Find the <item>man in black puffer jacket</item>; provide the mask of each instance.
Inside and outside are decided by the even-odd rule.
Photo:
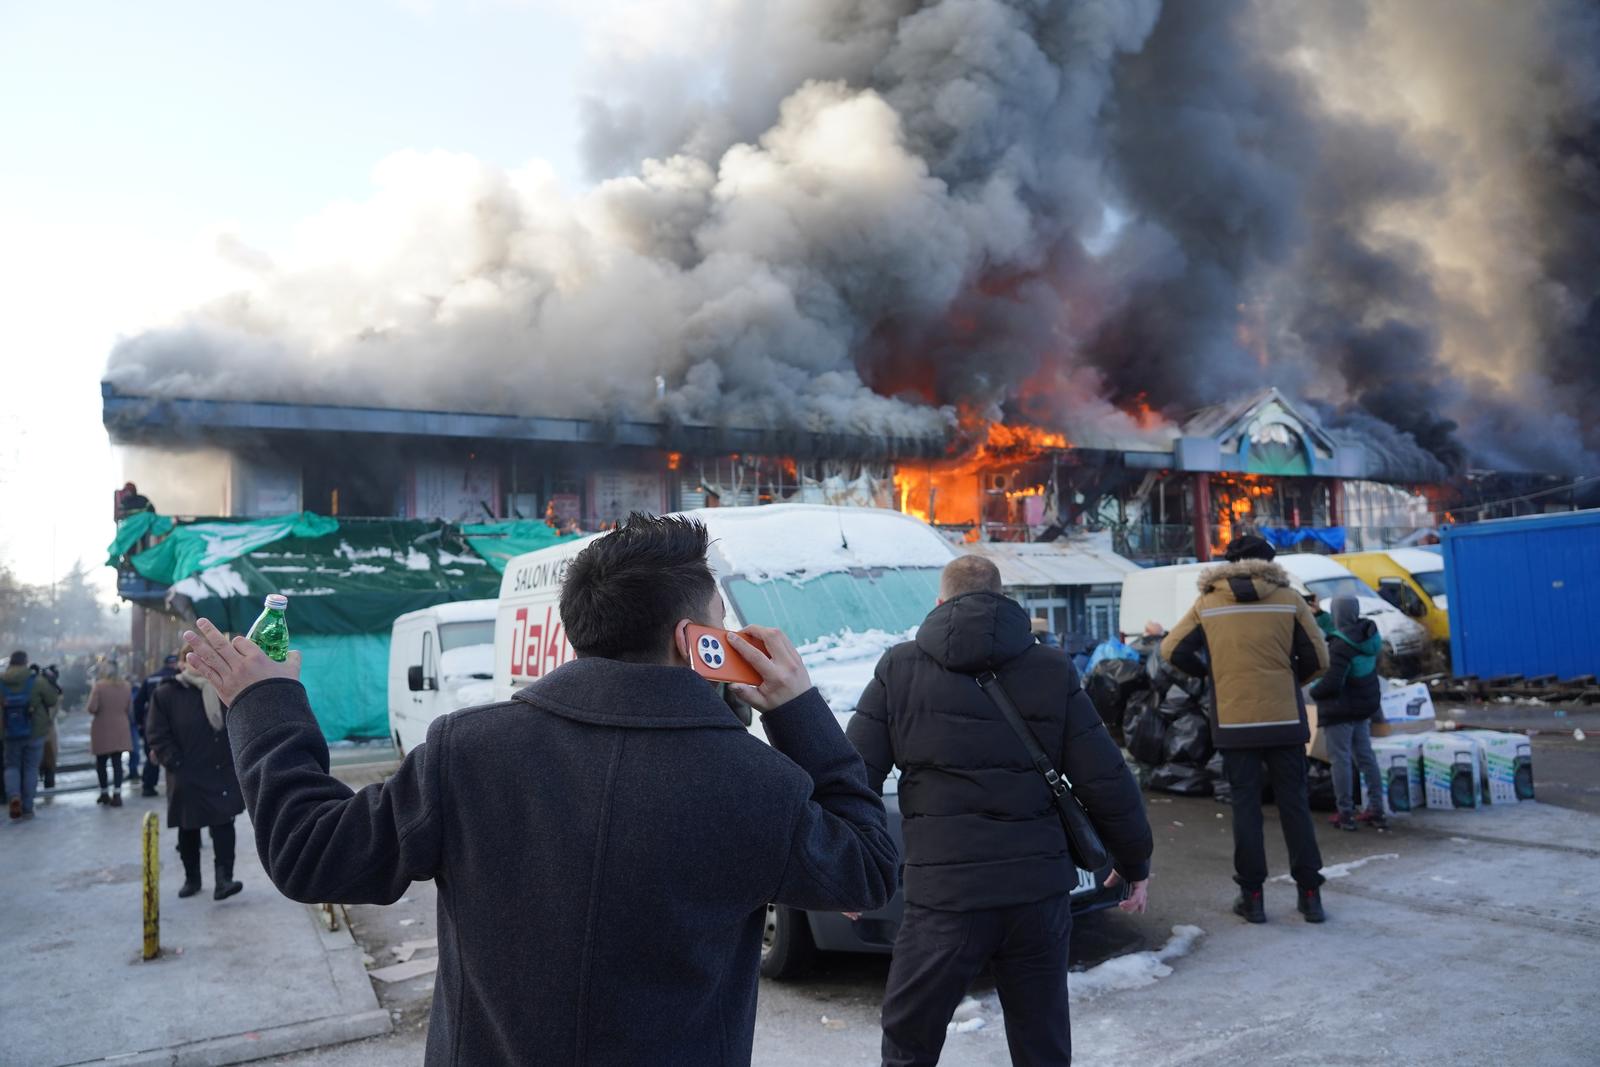
[[[870,785],[879,791],[892,766],[900,767],[899,797],[905,844],[905,915],[897,939],[882,1011],[884,1065],[936,1064],[952,1014],[983,966],[993,963],[1013,1063],[1066,1065],[1071,1060],[1067,984],[1070,899],[1077,875],[1050,792],[1020,740],[975,679],[991,669],[1094,821],[1115,864],[1112,885],[1125,881],[1133,886],[1124,910],[1143,911],[1153,842],[1139,790],[1064,652],[1036,643],[1025,611],[1001,593],[1000,575],[990,560],[965,555],[945,567],[938,602],[912,641],[884,654],[846,732],[866,762]]]

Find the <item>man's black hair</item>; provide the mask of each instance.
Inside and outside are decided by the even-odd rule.
[[[685,617],[716,626],[722,620],[700,620],[716,585],[706,560],[709,533],[700,521],[678,516],[658,517],[635,513],[618,529],[592,542],[573,559],[564,576],[559,609],[570,642],[579,655],[638,662],[659,662],[669,653],[676,623]]]
[[[27,665],[29,660],[28,654],[24,651],[19,650],[10,654],[9,665],[12,666]]]

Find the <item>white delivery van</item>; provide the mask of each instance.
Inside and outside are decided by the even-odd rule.
[[[389,725],[393,741],[402,756],[424,742],[431,722],[444,713],[493,700],[494,635],[496,600],[484,599],[443,604],[399,615],[392,626],[388,674]]]
[[[1378,596],[1348,569],[1326,557],[1310,554],[1281,554],[1275,560],[1289,575],[1293,586],[1298,593],[1316,592],[1325,609],[1333,596],[1348,595],[1357,597],[1361,615],[1374,620],[1392,657],[1401,660],[1422,655],[1427,650],[1427,631]],[[1169,632],[1198,597],[1197,581],[1200,573],[1218,563],[1180,564],[1143,570],[1124,575],[1118,628],[1124,633],[1138,635],[1149,621],[1157,622]]]
[[[684,513],[705,523],[712,542],[707,556],[726,604],[725,628],[736,629],[756,623],[781,629],[797,644],[814,682],[844,726],[884,650],[909,637],[936,603],[940,571],[958,550],[927,523],[892,510],[781,503],[757,507],[701,509]],[[502,700],[574,657],[559,615],[560,586],[569,562],[594,539],[591,535],[513,558],[504,574],[495,628],[494,697]],[[889,952],[904,906],[898,893],[886,907],[853,922],[836,913],[805,913],[782,907],[769,908],[761,968],[771,978],[801,972],[812,950]],[[1074,910],[1090,910],[1115,903],[1119,893],[1099,889],[1104,876],[1080,871]],[[885,802],[892,831],[899,839],[900,827],[894,780],[885,783]],[[753,735],[766,741],[758,720],[748,724]]]
[[[1318,597],[1324,610],[1330,610],[1332,597],[1351,596],[1357,599],[1361,616],[1372,620],[1376,625],[1389,654],[1401,672],[1411,676],[1411,671],[1428,651],[1429,637],[1425,628],[1378,595],[1374,589],[1343,565],[1327,557],[1308,553],[1281,554],[1275,561]]]

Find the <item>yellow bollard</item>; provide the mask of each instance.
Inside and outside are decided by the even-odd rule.
[[[143,960],[155,959],[160,953],[159,930],[159,896],[160,850],[159,819],[155,811],[144,814],[142,826],[143,860]]]

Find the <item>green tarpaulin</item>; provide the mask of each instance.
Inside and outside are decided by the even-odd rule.
[[[231,561],[255,549],[290,537],[312,538],[333,533],[340,527],[337,520],[307,512],[254,520],[236,520],[194,523],[179,526],[158,544],[133,556],[130,561],[135,570],[149,581],[169,586],[202,570]],[[119,526],[118,542],[122,532]]]
[[[129,516],[118,523],[116,534],[108,550],[107,566],[118,566],[124,556],[148,535],[161,536],[170,532],[176,524],[172,518],[146,511]]]
[[[555,544],[562,536],[544,522],[525,520],[463,525],[461,529],[471,547],[497,571],[503,573],[509,561],[519,555]]]
[[[331,741],[353,738],[383,737],[389,734],[387,708],[387,665],[391,634],[386,629],[383,633],[331,635],[291,632],[293,646],[301,652],[301,680],[306,688],[310,704],[326,738]]]

